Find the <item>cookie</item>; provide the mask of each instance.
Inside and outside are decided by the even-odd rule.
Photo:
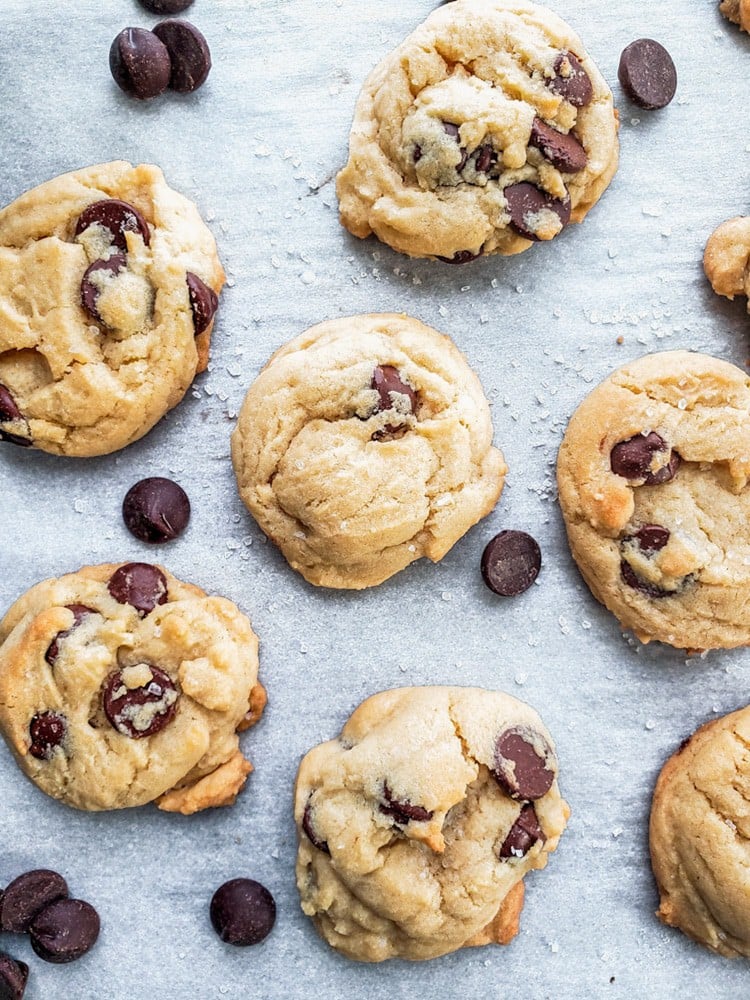
[[[158,167],[112,162],[62,175],[24,194],[0,213],[0,439],[62,455],[90,456],[110,453],[140,438],[181,399],[197,373],[206,367],[213,319],[224,278],[213,237],[191,202],[168,187]]]
[[[650,821],[650,844],[652,864],[660,896],[658,917],[714,951],[727,957],[750,956],[750,885],[747,866],[747,846],[750,835],[750,823],[747,804],[750,797],[750,706],[705,724],[692,735],[664,765],[655,788]]]
[[[704,269],[715,293],[733,300],[736,295],[750,296],[750,217],[736,217],[721,224],[708,239],[704,254]],[[747,309],[750,311],[750,300]]]
[[[313,748],[302,760],[296,781],[295,816],[299,838],[297,880],[302,907],[328,943],[350,958],[373,962],[395,957],[418,960],[444,955],[464,946],[508,942],[517,934],[526,872],[544,867],[564,830],[569,812],[557,786],[558,763],[551,737],[534,710],[507,694],[474,688],[428,687],[390,690],[372,696],[356,709],[337,738]]]
[[[95,566],[35,585],[14,604],[0,623],[0,729],[23,771],[46,793],[80,810],[101,810],[138,806],[155,800],[160,809],[188,814],[213,806],[232,804],[253,767],[240,751],[237,732],[257,722],[265,703],[265,691],[258,681],[257,639],[247,619],[232,602],[180,581],[161,567],[140,563]]]
[[[502,490],[506,468],[501,453],[493,447],[490,411],[478,379],[450,339],[407,315],[371,314],[332,320],[312,327],[276,352],[248,391],[232,440],[232,456],[241,498],[264,532],[280,547],[290,565],[314,585],[357,589],[379,584],[423,555],[438,562],[466,531],[493,508]]]
[[[617,120],[610,89],[574,32],[550,10],[524,0],[457,0],[437,8],[422,25],[376,67],[365,82],[356,107],[350,139],[349,160],[337,179],[341,223],[360,239],[373,234],[396,250],[409,255],[463,263],[480,255],[520,253],[536,241],[554,239],[569,221],[581,222],[609,185],[618,165]]]
[[[729,20],[740,26],[743,31],[750,31],[750,0],[721,0],[720,9],[723,15]]]
[[[572,416],[557,459],[559,498],[573,557],[594,595],[645,643],[653,638],[680,648],[697,650],[747,645],[750,641],[750,606],[746,598],[750,581],[750,490],[746,489],[750,472],[750,378],[730,363],[701,354],[678,351],[649,355],[619,368],[589,395]]]

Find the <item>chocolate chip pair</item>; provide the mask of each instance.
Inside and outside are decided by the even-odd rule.
[[[125,28],[114,40],[110,49],[110,70],[115,81],[125,93],[140,100],[151,99],[161,94],[168,88],[180,93],[194,92],[205,82],[212,65],[209,47],[203,34],[191,23],[178,19],[169,19],[158,24],[152,31],[136,27]],[[172,12],[184,9],[188,5],[163,2],[152,5],[152,9]]]

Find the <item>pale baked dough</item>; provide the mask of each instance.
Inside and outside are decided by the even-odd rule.
[[[738,295],[750,296],[750,217],[736,217],[721,224],[708,239],[704,254],[704,270],[715,292],[720,295],[732,299]]]

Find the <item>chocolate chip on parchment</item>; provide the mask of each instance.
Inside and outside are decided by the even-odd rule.
[[[56,748],[62,745],[67,733],[67,722],[63,716],[51,711],[35,714],[30,723],[29,730],[31,741],[29,753],[36,758],[42,760],[50,760]]]
[[[309,800],[303,812],[302,827],[306,835],[314,847],[318,850],[330,855],[330,850],[327,842],[319,838],[316,833],[313,823],[312,816],[312,808]]]
[[[180,13],[192,6],[194,0],[140,0],[141,5],[151,12],[158,14],[173,14]]]
[[[6,953],[0,952],[0,1000],[22,1000],[28,979],[29,969],[25,963],[15,959]]]
[[[39,869],[26,872],[14,879],[7,887],[0,902],[0,930],[19,934],[27,932],[32,921],[44,908],[57,900],[68,897],[68,887],[64,878],[55,871],[44,869]]]
[[[258,944],[265,939],[274,926],[276,915],[276,906],[272,895],[266,888],[255,880],[244,878],[235,878],[225,883],[217,889],[211,900],[209,912],[212,925],[223,942],[238,946],[246,946]]]
[[[535,843],[546,839],[538,821],[535,809],[531,803],[527,803],[522,808],[518,817],[511,828],[500,849],[499,854],[500,858],[519,858],[524,857]]]
[[[189,297],[193,318],[195,336],[200,335],[210,324],[218,308],[218,296],[211,288],[196,275],[188,271],[186,277],[188,287]]]
[[[178,537],[187,526],[190,516],[190,503],[186,493],[178,484],[167,478],[161,477],[149,477],[133,485],[126,494],[122,507],[122,513],[125,524],[130,532],[141,541],[154,544],[169,541]]]
[[[126,258],[124,254],[116,253],[107,258],[94,261],[85,271],[81,283],[81,305],[91,318],[100,323],[104,322],[98,311],[98,300],[101,289],[91,277],[98,272],[105,272],[116,276],[126,265]]]
[[[97,912],[91,904],[79,899],[61,899],[48,906],[35,917],[29,928],[32,946],[37,955],[44,960],[56,964],[63,964],[76,960],[89,951],[98,938],[100,927],[100,920]]]
[[[500,786],[514,799],[535,800],[540,798],[548,792],[555,778],[554,755],[548,743],[541,734],[526,727],[514,727],[502,732],[496,741],[494,763],[492,770],[493,776]]]
[[[587,155],[584,148],[573,133],[562,133],[536,116],[533,122],[529,141],[531,145],[538,149],[550,163],[562,172],[573,173],[583,170],[587,164]]]
[[[398,824],[405,825],[410,821],[427,822],[432,819],[434,813],[421,806],[413,804],[408,800],[398,800],[392,793],[387,783],[384,782],[383,793],[386,802],[379,805],[380,812],[393,817]]]
[[[644,38],[630,43],[621,54],[618,71],[618,78],[625,92],[635,104],[646,110],[655,110],[663,108],[670,103],[676,93],[677,83],[677,75],[674,63],[667,50],[655,40]]]
[[[651,431],[647,434],[638,434],[624,441],[617,443],[612,449],[610,455],[610,467],[614,474],[630,480],[643,480],[643,485],[661,485],[671,480],[676,474],[681,463],[680,455],[676,451],[671,450],[667,461],[654,471],[653,467],[654,456],[668,450],[668,445],[658,433]]]
[[[481,571],[483,579],[488,588],[500,596],[516,596],[527,590],[535,582],[541,567],[541,552],[537,541],[525,532],[513,530],[504,530],[494,537],[485,548],[481,560]]]
[[[572,52],[561,52],[557,57],[553,67],[555,75],[546,81],[546,85],[554,92],[560,95],[575,107],[580,108],[589,104],[593,98],[593,86],[579,59]]]
[[[131,604],[143,618],[158,605],[166,603],[168,598],[166,577],[158,567],[144,563],[128,563],[118,568],[109,580],[108,589],[112,597],[121,604]]]
[[[540,232],[540,221],[548,230],[549,214],[552,213],[557,216],[560,222],[560,230],[569,223],[571,212],[571,205],[569,197],[563,200],[554,197],[528,182],[522,182],[507,186],[503,192],[507,203],[511,228],[522,237],[534,241],[551,238],[558,233],[547,236]]]
[[[202,33],[191,23],[178,19],[169,19],[156,25],[153,32],[166,47],[171,61],[170,89],[183,93],[193,92],[205,82],[212,65],[209,47]]]
[[[121,90],[129,96],[142,100],[154,98],[164,92],[169,84],[172,70],[170,55],[165,44],[151,31],[136,27],[128,27],[119,33],[112,43],[109,55],[109,64],[112,77]]]
[[[142,214],[133,205],[118,199],[105,199],[90,204],[81,214],[77,222],[74,235],[77,239],[85,230],[92,226],[100,226],[110,232],[113,246],[123,253],[127,253],[126,231],[139,234],[147,247],[150,243],[150,233],[148,225]]]
[[[148,664],[140,664],[136,666],[116,671],[109,675],[103,687],[102,700],[104,711],[111,725],[122,735],[135,739],[151,736],[165,728],[174,717],[179,696],[175,683],[162,669]],[[142,670],[150,675],[141,685],[131,686],[128,682],[128,672]]]
[[[59,654],[59,643],[70,635],[86,616],[90,614],[96,613],[93,608],[80,604],[73,604],[64,606],[73,613],[74,617],[73,625],[69,629],[60,631],[55,636],[48,648],[45,654],[45,660],[51,666],[53,666]]]

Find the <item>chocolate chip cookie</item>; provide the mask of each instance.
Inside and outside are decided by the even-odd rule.
[[[297,880],[303,910],[330,944],[352,959],[375,962],[394,957],[418,960],[439,956],[465,946],[508,942],[516,935],[524,896],[523,879],[529,870],[543,868],[564,830],[569,812],[557,786],[558,764],[552,739],[534,710],[509,695],[475,688],[427,687],[384,691],[366,700],[350,717],[338,738],[315,747],[302,760],[296,782],[295,815],[299,837]]]
[[[336,178],[342,224],[358,238],[373,234],[396,250],[414,257],[430,257],[458,264],[491,253],[509,255],[528,249],[534,241],[554,239],[569,221],[580,222],[601,196],[616,171],[618,160],[617,122],[611,91],[575,33],[553,12],[525,0],[455,0],[436,9],[421,26],[375,68],[365,83],[355,110],[348,163]]]
[[[652,639],[695,650],[750,644],[750,606],[747,600],[750,572],[750,382],[746,373],[727,362],[697,353],[678,351],[648,355],[617,370],[589,395],[572,416],[558,458],[559,497],[573,556],[594,595],[645,643]]]
[[[0,212],[0,440],[70,456],[89,456],[110,453],[141,437],[182,398],[197,372],[206,368],[213,319],[224,278],[213,237],[190,201],[168,187],[158,167],[113,162],[65,174],[28,192]]]
[[[506,468],[500,451],[492,447],[491,414],[478,379],[449,338],[403,314],[371,314],[328,321],[311,328],[275,353],[248,392],[232,440],[232,456],[241,498],[264,531],[280,548],[291,566],[315,585],[357,589],[377,585],[423,555],[437,562],[469,528],[493,508],[502,490]]]
[[[726,18],[738,25],[745,31],[750,31],[750,0],[721,0],[720,5],[720,9]]]
[[[664,923],[677,927],[698,942],[727,957],[750,956],[750,886],[747,863],[750,826],[747,803],[750,798],[750,706],[705,724],[680,746],[661,771],[654,794],[650,822],[650,843],[652,864],[661,899],[657,915]]]
[[[0,624],[0,729],[23,771],[46,793],[82,810],[101,810],[137,806],[155,800],[160,809],[188,814],[212,806],[232,804],[252,768],[239,749],[237,732],[259,720],[266,696],[257,679],[257,639],[248,621],[232,602],[181,582],[161,567],[142,563],[90,567],[34,586],[13,605]]]
[[[733,300],[736,295],[750,296],[750,217],[736,217],[721,224],[708,239],[704,254],[704,269],[715,293]],[[747,309],[750,311],[750,300]]]

